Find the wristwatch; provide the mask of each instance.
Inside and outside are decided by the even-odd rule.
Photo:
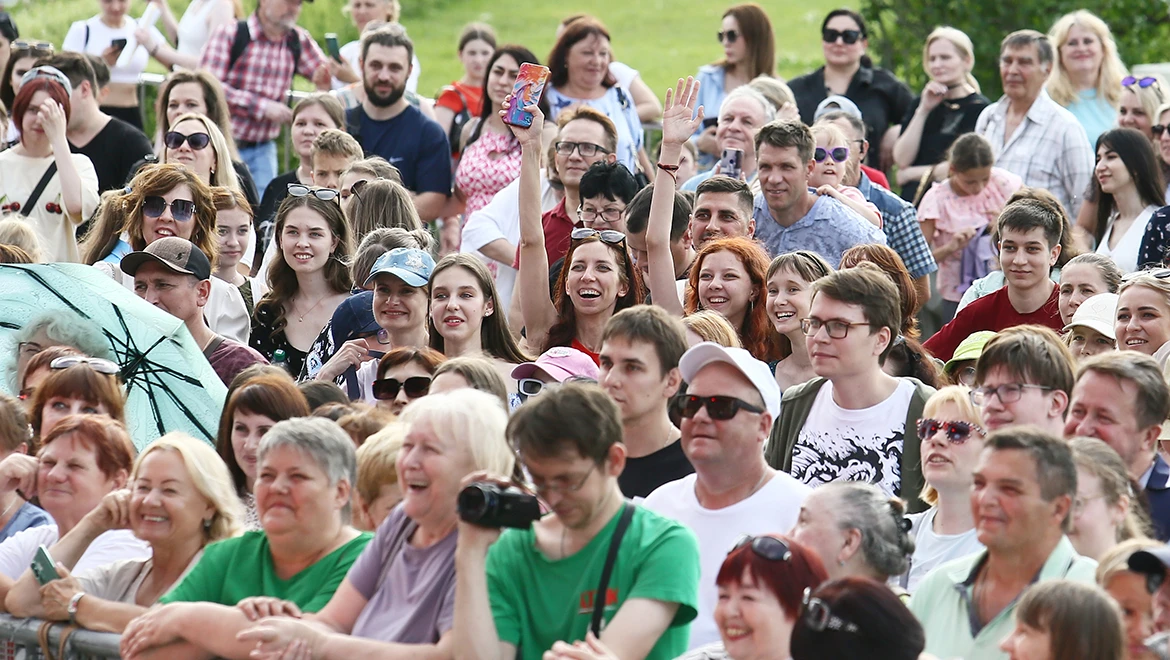
[[[76,625],[76,618],[79,602],[87,593],[79,591],[71,597],[67,609],[70,625]]]

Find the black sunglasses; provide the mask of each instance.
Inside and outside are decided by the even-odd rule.
[[[327,188],[315,188],[297,183],[289,183],[287,187],[287,192],[289,196],[296,197],[304,197],[310,195],[322,201],[331,201],[339,199],[339,191]]]
[[[728,43],[735,43],[740,35],[737,30],[728,30],[717,32],[718,40],[721,44],[725,41]]]
[[[822,30],[822,38],[825,43],[835,43],[838,39],[842,39],[846,45],[851,45],[857,43],[862,37],[862,33],[858,30],[843,30],[843,31],[827,28]]]
[[[179,149],[186,143],[190,145],[191,149],[198,151],[204,149],[210,144],[211,138],[207,133],[199,132],[185,135],[176,131],[169,131],[164,138],[164,143],[167,148],[172,149]]]
[[[765,413],[764,409],[734,397],[717,395],[703,397],[692,395],[683,394],[675,396],[671,403],[676,414],[682,418],[692,418],[701,408],[706,407],[707,413],[710,418],[717,421],[724,421],[734,418],[741,409],[758,414]]]
[[[758,556],[769,561],[788,561],[792,555],[789,547],[783,540],[770,536],[759,536],[743,535],[728,554],[750,544],[751,549]]]
[[[1151,131],[1153,135],[1160,138],[1166,129],[1166,125],[1160,124],[1156,124],[1151,126]]]
[[[945,432],[947,441],[953,444],[963,444],[968,440],[973,432],[984,434],[982,427],[966,421],[941,421],[929,418],[924,418],[917,421],[917,432],[920,440],[925,441],[933,437],[941,430]]]
[[[626,240],[625,234],[614,230],[600,230],[582,227],[575,229],[571,232],[571,240],[578,241],[596,237],[603,242],[612,245],[624,245]]]
[[[178,222],[186,222],[191,220],[195,211],[195,203],[189,200],[177,199],[168,203],[162,196],[146,196],[143,201],[142,212],[146,217],[155,218],[160,217],[169,205],[173,219]]]
[[[405,391],[407,397],[413,399],[424,397],[428,394],[432,379],[424,376],[407,377],[403,382],[393,378],[378,379],[373,384],[372,391],[375,398],[379,400],[391,400],[396,398],[400,390]]]
[[[811,588],[805,588],[803,598],[803,610],[801,616],[808,628],[816,632],[823,632],[824,630],[843,631],[847,633],[859,633],[860,629],[857,625],[833,614],[830,605],[819,598],[811,597]]]

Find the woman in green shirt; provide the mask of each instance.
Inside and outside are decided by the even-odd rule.
[[[322,418],[294,418],[278,423],[262,438],[255,492],[262,530],[207,546],[199,563],[173,590],[158,601],[163,604],[131,622],[123,634],[121,651],[124,658],[224,657],[247,658],[250,647],[235,641],[236,633],[251,625],[236,604],[244,598],[262,596],[293,603],[303,612],[315,612],[327,603],[371,537],[350,527],[350,491],[355,478],[356,462],[353,442],[336,424]]]

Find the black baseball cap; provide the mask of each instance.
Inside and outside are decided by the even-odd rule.
[[[157,239],[141,251],[132,252],[124,256],[120,264],[121,270],[132,277],[139,267],[146,262],[158,263],[175,273],[195,276],[199,280],[206,280],[211,278],[211,266],[208,258],[202,250],[186,239],[174,236]]]

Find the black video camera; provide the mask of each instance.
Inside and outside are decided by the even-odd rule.
[[[460,492],[457,502],[458,513],[463,521],[485,527],[495,528],[508,527],[522,529],[529,529],[532,523],[541,517],[540,506],[536,497],[513,487],[504,489],[491,482],[477,482],[468,485]]]

